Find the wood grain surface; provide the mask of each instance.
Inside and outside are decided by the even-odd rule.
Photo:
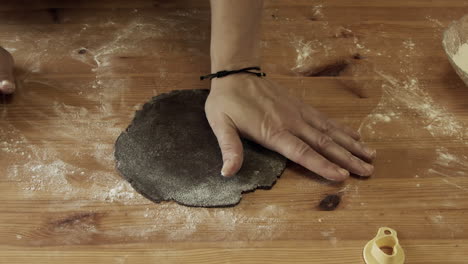
[[[445,27],[468,12],[468,0],[401,0],[266,1],[263,17],[263,67],[268,76],[305,101],[338,120],[360,130],[364,141],[378,150],[374,175],[369,179],[351,178],[342,184],[332,184],[291,163],[272,190],[260,190],[246,194],[238,206],[230,208],[187,208],[171,202],[155,204],[138,195],[115,171],[113,156],[113,142],[129,123],[135,111],[152,96],[177,89],[209,88],[209,82],[199,82],[198,75],[209,73],[209,1],[102,0],[94,1],[11,0],[0,3],[0,44],[12,53],[16,61],[18,92],[11,98],[1,97],[0,115],[0,263],[354,263],[363,263],[362,252],[365,243],[374,237],[379,227],[386,226],[396,229],[409,263],[468,263],[468,140],[468,89],[453,71],[442,49],[441,36]],[[320,211],[317,206],[327,194],[341,194],[341,202],[335,211]]]

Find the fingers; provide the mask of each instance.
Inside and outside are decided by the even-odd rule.
[[[15,88],[15,84],[13,74],[13,68],[14,64],[13,59],[10,53],[4,49],[0,47],[0,93],[6,94],[10,94],[14,92],[16,87]]]
[[[331,120],[328,120],[332,126],[336,127],[336,128],[340,129],[347,134],[352,138],[357,141],[361,138],[359,133],[353,129],[347,126],[341,124],[335,121],[330,119]]]
[[[360,138],[360,134],[356,131],[344,125],[338,123],[330,119],[322,113],[318,111],[312,107],[309,106],[304,104],[303,112],[303,116],[304,120],[313,126],[322,131],[321,127],[325,128],[329,125],[330,125],[341,130],[347,134],[355,140],[359,140]],[[329,124],[320,124],[319,121],[327,121]]]
[[[333,140],[344,148],[348,150],[356,156],[369,160],[370,160],[374,159],[376,155],[376,151],[355,140],[345,133],[339,130],[339,129],[335,129],[333,130],[329,130],[326,132]]]
[[[356,156],[365,159],[370,160],[374,159],[376,155],[376,151],[357,141],[359,134],[356,132],[353,133],[351,129],[348,128],[346,129],[335,122],[330,120],[316,110],[311,107],[306,106],[304,112],[303,117],[306,122],[321,132],[329,136],[338,144]]]
[[[242,166],[243,158],[243,148],[242,143],[238,134],[237,130],[232,122],[228,117],[223,116],[218,118],[218,120],[210,121],[210,126],[211,126],[216,137],[222,153],[223,165],[221,172],[222,175],[226,177],[232,176],[236,174]]]
[[[374,169],[372,165],[366,163],[355,156],[347,150],[335,142],[331,137],[327,135],[322,133],[308,124],[304,122],[295,130],[297,136],[303,140],[318,152],[323,155],[329,160],[346,169],[355,174],[362,176],[368,176],[372,174]]]
[[[344,180],[349,176],[349,172],[343,169],[329,161],[315,151],[307,144],[303,141],[287,131],[283,131],[272,137],[270,142],[267,143],[267,147],[281,154],[294,162],[299,164],[308,169],[328,179],[338,181]]]

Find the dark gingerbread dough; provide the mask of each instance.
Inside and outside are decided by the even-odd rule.
[[[205,116],[204,106],[209,90],[180,90],[157,96],[143,106],[142,110],[136,112],[134,119],[128,128],[118,138],[115,145],[115,156],[117,163],[117,168],[126,180],[140,193],[154,202],[173,200],[181,204],[189,206],[214,207],[231,206],[240,202],[242,192],[252,191],[258,188],[271,188],[284,169],[286,164],[285,158],[250,141],[243,139],[244,153],[244,164],[237,175],[229,178],[222,177],[220,173],[222,162],[221,153],[216,139]]]

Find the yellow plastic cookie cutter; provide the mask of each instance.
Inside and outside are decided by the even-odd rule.
[[[363,252],[364,259],[367,264],[403,264],[405,260],[405,255],[403,250],[399,243],[397,236],[397,232],[391,228],[385,227],[381,227],[378,231],[376,236],[365,245]]]

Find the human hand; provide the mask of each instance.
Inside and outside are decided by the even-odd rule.
[[[15,90],[15,84],[13,74],[13,66],[14,64],[13,59],[10,53],[1,47],[0,48],[0,94],[10,94],[14,92]]]
[[[205,109],[208,120],[218,140],[223,158],[222,176],[232,176],[241,168],[243,160],[243,147],[239,135],[254,141],[276,152],[314,172],[330,180],[339,181],[345,180],[349,176],[349,172],[363,176],[370,176],[373,172],[374,167],[361,159],[372,160],[375,156],[376,152],[359,142],[359,134],[351,129],[334,122],[312,107],[289,95],[286,90],[270,80],[247,74],[238,74],[212,80],[211,90],[206,102]]]

